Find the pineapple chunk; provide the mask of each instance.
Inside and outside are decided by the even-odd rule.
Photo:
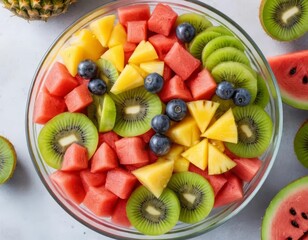
[[[207,157],[208,159],[208,139],[203,139],[202,141],[195,145],[191,147],[181,154],[181,156],[182,156],[188,160],[197,167],[203,170],[205,170],[207,166],[208,162]]]
[[[182,121],[171,126],[171,127],[167,132],[166,134],[173,142],[184,146],[189,147],[196,144],[200,141],[200,133],[201,133],[197,125],[197,124],[193,118],[189,116],[186,116]]]
[[[208,145],[208,174],[211,175],[220,174],[228,171],[237,165],[236,164],[236,163],[210,143]]]
[[[176,159],[181,157],[181,153],[185,151],[185,147],[180,145],[174,144],[173,144],[170,149],[168,153],[165,155],[164,156],[165,159],[170,160],[176,160]]]
[[[133,63],[128,64],[130,65],[136,69],[143,78],[144,78],[149,74],[146,72],[137,65]]]
[[[177,172],[185,172],[189,170],[189,167],[190,163],[187,159],[183,157],[179,157],[174,160],[174,170],[172,171]]]
[[[102,58],[110,61],[117,69],[120,73],[124,68],[124,54],[123,45],[118,45],[108,49],[101,57]]]
[[[139,43],[130,57],[128,61],[130,63],[134,63],[138,64],[144,62],[152,61],[158,59],[158,56],[154,47],[153,46],[149,41],[144,41],[144,40]]]
[[[219,150],[222,152],[226,151],[225,150],[225,147],[223,142],[219,140],[211,139],[209,139],[209,142]]]
[[[225,142],[236,143],[238,142],[238,133],[237,128],[232,110],[233,109],[230,109],[226,112],[201,135],[202,137],[206,137],[212,139],[223,141]]]
[[[63,62],[66,67],[71,75],[74,76],[76,75],[78,70],[78,66],[81,61],[85,59],[85,53],[82,47],[78,46],[69,46],[61,50],[60,54],[63,59]]]
[[[125,91],[141,86],[145,83],[144,82],[143,78],[135,68],[128,64],[127,64],[119,76],[110,90],[113,94],[118,94]]]
[[[91,23],[89,27],[96,37],[100,42],[103,47],[107,47],[107,44],[111,35],[113,28],[114,23],[116,16],[114,15],[107,15],[109,16],[105,16]]]
[[[162,61],[152,61],[148,62],[145,62],[140,64],[140,68],[149,74],[154,72],[159,74],[159,75],[163,76],[164,68],[164,62]]]
[[[215,113],[219,106],[219,103],[205,100],[197,100],[199,101],[195,101],[189,102],[187,104],[188,110],[195,120],[202,134],[203,133],[209,125]]]
[[[119,23],[115,25],[111,33],[111,35],[109,39],[108,46],[110,48],[120,44],[124,46],[124,45],[126,42],[127,36],[125,28],[122,26],[123,25]]]
[[[159,159],[154,163],[139,168],[133,171],[132,172],[141,183],[158,198],[161,194],[167,185],[172,175],[174,163],[172,160],[167,160],[160,158],[162,159]]]

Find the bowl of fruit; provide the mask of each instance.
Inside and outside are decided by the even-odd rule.
[[[220,225],[235,215],[247,205],[263,184],[275,160],[280,142],[282,129],[282,106],[276,81],[262,53],[250,37],[233,21],[217,10],[199,1],[154,0],[150,1],[139,0],[129,1],[120,0],[106,4],[81,18],[61,34],[45,55],[35,75],[29,94],[26,118],[28,147],[36,170],[47,190],[65,211],[82,223],[101,234],[114,238],[137,239],[185,239],[202,234]]]

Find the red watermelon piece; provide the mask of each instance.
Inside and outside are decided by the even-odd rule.
[[[137,46],[137,44],[136,43],[126,42],[125,43],[123,46],[124,53],[125,52],[133,52]]]
[[[129,227],[131,226],[131,224],[127,216],[126,207],[127,203],[127,199],[119,199],[116,205],[112,215],[111,217],[111,221],[115,224],[120,225],[118,226]]]
[[[117,141],[120,139],[120,135],[119,137],[114,131],[108,131],[110,132],[100,133],[99,134],[99,145],[100,145],[104,142],[105,142],[114,150],[116,150],[115,143]]]
[[[156,34],[152,36],[147,40],[153,45],[158,55],[160,60],[164,60],[165,57],[174,44],[174,43],[178,41],[176,36],[174,34],[170,36],[167,37],[161,34]]]
[[[163,77],[165,81],[167,81],[171,79],[175,74],[169,66],[165,64],[164,66]]]
[[[88,155],[87,148],[84,147],[76,143],[72,143],[66,150],[63,159],[61,170],[64,171],[77,171],[85,169],[88,167]]]
[[[94,173],[106,171],[113,169],[117,167],[118,167],[118,161],[116,153],[106,142],[102,143],[96,151],[92,158],[91,168],[91,172]]]
[[[167,54],[164,59],[165,63],[179,76],[185,81],[186,80],[187,80],[190,75],[199,68],[201,64],[200,60],[199,60],[194,57],[182,46],[177,42],[176,41],[170,50]]]
[[[90,187],[99,187],[104,185],[106,181],[106,179],[107,173],[103,172],[95,173],[91,173],[89,169],[85,169],[87,170],[82,170],[80,173],[81,180],[84,188],[87,192],[88,191]]]
[[[149,143],[151,138],[155,133],[155,131],[151,128],[150,130],[145,133],[141,135],[138,136],[141,137],[145,143]]]
[[[133,43],[139,44],[142,40],[147,40],[147,21],[131,21],[127,22],[127,41]]]
[[[281,92],[282,100],[287,104],[296,108],[308,110],[308,50],[304,50],[281,55],[268,58],[268,61],[275,76]]]
[[[51,181],[58,186],[65,195],[68,198],[74,202],[78,204],[79,204],[84,200],[86,193],[83,187],[83,185],[80,177],[78,173],[71,172],[57,171],[53,173],[50,176]]]
[[[140,4],[136,5],[132,5],[118,8],[117,12],[118,14],[119,21],[123,26],[127,27],[127,23],[131,21],[140,21],[145,20],[147,21],[150,17],[150,8],[148,4]]]
[[[67,107],[70,112],[77,112],[83,109],[92,103],[93,99],[90,92],[85,84],[81,84],[65,96],[65,102]]]
[[[233,159],[233,161],[237,164],[231,171],[244,181],[248,182],[252,180],[262,165],[262,161],[260,159],[256,158],[239,158],[237,159]]]

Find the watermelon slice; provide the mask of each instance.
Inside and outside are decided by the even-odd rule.
[[[168,52],[172,47],[174,44],[174,43],[178,41],[176,35],[172,35],[167,37],[161,34],[155,34],[148,39],[155,49],[158,55],[160,60],[164,60],[164,58]]]
[[[89,169],[85,169],[87,170],[82,170],[80,173],[81,180],[84,188],[86,192],[88,191],[90,187],[99,187],[104,185],[106,181],[106,176],[108,175],[104,172],[105,173],[91,173]]]
[[[268,61],[270,65],[278,83],[280,89],[283,102],[297,108],[301,109],[308,110],[308,50],[300,51],[282,55],[268,58]]]
[[[150,17],[150,8],[148,4],[137,4],[139,5],[134,5],[122,7],[118,8],[117,13],[118,11],[118,15],[119,21],[123,26],[127,27],[127,22],[132,21],[148,20]]]
[[[115,142],[119,140],[120,138],[115,132],[111,131],[104,133],[99,133],[99,145],[100,145],[104,142],[105,142],[114,150],[116,150],[115,143]]]
[[[119,199],[111,217],[111,221],[116,224],[125,227],[130,227],[131,225],[131,224],[127,216],[126,210],[127,200],[128,199]]]
[[[248,182],[252,180],[262,165],[262,161],[257,158],[239,158],[235,159],[231,159],[235,162],[236,162],[236,166],[235,167],[231,169],[231,171],[244,181]]]
[[[88,106],[92,103],[93,99],[90,92],[89,91],[87,86],[88,85],[82,84],[80,85],[72,90],[72,91],[65,96],[65,102],[67,107],[70,112],[77,112],[83,109]]]
[[[127,41],[132,43],[136,43],[138,44],[143,40],[147,40],[147,21],[130,21],[128,22],[127,23]]]
[[[308,176],[297,179],[286,186],[280,190],[270,203],[265,213],[262,223],[262,239],[307,239],[308,237]]]
[[[85,169],[88,167],[88,157],[87,148],[84,147],[76,143],[72,143],[66,150],[64,155],[61,170],[64,171],[77,171]]]
[[[104,142],[100,146],[96,151],[92,158],[91,168],[91,172],[94,173],[106,171],[116,168],[118,166],[118,162],[116,153],[115,152],[108,144]]]

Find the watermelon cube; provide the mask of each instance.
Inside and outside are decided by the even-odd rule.
[[[166,82],[167,81],[169,80],[175,75],[171,68],[167,65],[166,64],[164,65],[163,78]]]
[[[238,159],[233,159],[234,163],[235,161],[237,165],[233,168],[232,167],[232,172],[235,174],[244,181],[248,182],[252,180],[257,173],[260,168],[262,164],[262,162],[260,159],[256,158],[236,158]]]
[[[56,62],[52,67],[49,72],[46,78],[45,85],[50,94],[63,97],[73,90],[74,88],[78,86],[78,81],[72,76],[71,75],[67,69],[62,63],[58,62]]]
[[[119,21],[123,26],[127,27],[127,23],[131,21],[140,21],[145,20],[147,21],[150,17],[150,8],[148,4],[141,4],[137,5],[132,5],[118,8],[117,12],[118,14]]]
[[[107,189],[122,199],[127,199],[130,195],[134,188],[136,183],[137,183],[137,178],[131,173],[123,169],[119,168],[108,171],[105,185],[106,189]]]
[[[210,100],[215,93],[217,85],[214,79],[209,71],[205,68],[197,74],[195,75],[186,82],[187,85],[190,90],[191,93],[194,100]]]
[[[125,43],[123,46],[124,53],[125,52],[133,52],[137,46],[137,44],[136,43],[126,42]]]
[[[95,173],[91,173],[89,169],[84,170],[80,171],[80,175],[83,186],[86,192],[88,191],[90,187],[99,187],[104,185],[106,181],[106,179],[107,173],[103,172]]]
[[[151,138],[155,133],[155,131],[151,128],[150,130],[145,133],[141,135],[138,136],[141,137],[145,143],[149,143]]]
[[[58,186],[67,198],[71,200],[77,204],[79,204],[84,200],[86,193],[83,187],[83,185],[80,177],[78,173],[71,172],[57,171],[53,173],[50,176],[51,181],[57,186]]]
[[[178,75],[185,81],[186,80],[187,80],[190,75],[200,67],[201,63],[199,59],[197,59],[190,54],[184,47],[177,42],[176,41],[170,50],[167,54],[164,59],[165,63]]]
[[[178,41],[176,35],[172,35],[167,37],[161,34],[156,34],[152,36],[147,40],[154,46],[154,47],[158,55],[160,60],[164,60],[165,57],[174,44],[174,43]]]
[[[176,20],[178,15],[177,14],[170,6],[159,3],[158,3],[154,9],[151,16],[148,21],[148,28],[150,31],[168,36]]]
[[[119,140],[121,138],[113,131],[108,131],[110,132],[100,133],[99,134],[99,145],[100,145],[104,142],[105,142],[114,150],[116,150],[115,143],[115,142]]]
[[[72,91],[65,96],[65,102],[69,112],[76,112],[80,111],[92,103],[93,99],[90,92],[85,84],[82,84],[80,85],[72,90]]]
[[[116,153],[106,142],[102,143],[96,151],[92,158],[91,168],[91,172],[94,173],[101,172],[116,168],[118,166],[118,162]]]
[[[176,75],[169,80],[164,82],[164,85],[162,89],[158,94],[163,102],[166,103],[173,99],[180,98],[187,102],[192,100],[192,97],[190,92],[182,78],[177,75]]]
[[[66,105],[63,98],[59,97],[53,96],[46,90],[39,93],[35,101],[33,117],[33,121],[36,123],[40,124],[44,124],[52,118],[61,113],[67,110]]]
[[[112,214],[115,206],[117,202],[118,198],[115,194],[112,193],[104,187],[90,187],[88,191],[85,196],[83,203],[88,209],[96,215],[100,217],[104,216],[105,217],[110,217]]]
[[[130,21],[128,22],[127,23],[127,41],[129,42],[138,44],[139,43],[143,40],[147,40],[147,21]]]
[[[127,199],[119,199],[116,205],[112,215],[111,217],[111,221],[115,224],[120,225],[118,226],[129,227],[131,226],[131,224],[127,216],[126,207],[127,203]]]
[[[145,163],[149,162],[149,159],[148,154],[146,150],[146,145],[142,138],[138,137],[126,137],[128,138],[123,138],[115,142],[117,156],[118,156],[120,163],[120,164],[127,165],[143,163]]]
[[[66,150],[64,155],[61,170],[64,171],[80,171],[78,170],[86,169],[88,166],[88,155],[87,148],[84,147],[76,143],[72,143]]]

